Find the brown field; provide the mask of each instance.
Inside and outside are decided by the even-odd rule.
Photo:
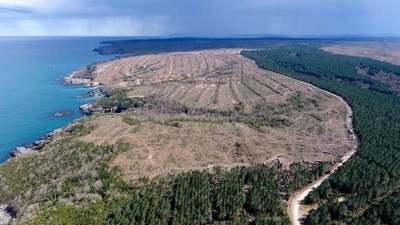
[[[395,64],[400,65],[400,41],[382,41],[376,42],[370,41],[372,42],[351,42],[335,43],[334,45],[322,47],[323,50],[337,54],[340,54],[354,56],[366,57]]]
[[[355,141],[349,134],[347,122],[349,114],[346,104],[335,96],[307,84],[259,68],[249,59],[239,56],[239,50],[211,50],[195,52],[174,53],[123,58],[97,65],[94,81],[102,83],[105,88],[122,88],[127,90],[130,97],[144,96],[155,96],[173,101],[190,108],[201,109],[234,110],[240,101],[245,104],[243,115],[252,116],[261,113],[269,118],[284,118],[289,121],[289,125],[275,127],[271,126],[264,126],[258,129],[243,122],[229,120],[225,117],[212,117],[205,115],[162,114],[153,112],[128,111],[122,114],[100,114],[83,121],[87,124],[94,124],[95,129],[89,134],[80,138],[80,140],[93,142],[97,144],[107,143],[112,144],[118,141],[128,141],[131,145],[131,150],[117,156],[112,165],[122,167],[125,179],[134,179],[144,175],[154,176],[194,169],[200,169],[220,165],[229,167],[237,165],[249,165],[253,163],[263,163],[277,159],[289,163],[302,160],[309,161],[320,161],[335,160],[354,147]],[[135,125],[123,122],[123,116],[135,119]]]
[[[263,70],[255,66],[251,60],[239,56],[240,49],[231,49],[227,50],[208,50],[196,52],[183,52],[124,58],[98,65],[95,73],[95,81],[102,83],[106,87],[129,89],[129,97],[155,95],[164,97],[181,103],[188,106],[198,108],[231,109],[239,102],[245,103],[246,110],[250,110],[257,102],[272,101],[278,101],[298,91],[305,91],[308,87],[297,82],[293,82],[277,74]]]

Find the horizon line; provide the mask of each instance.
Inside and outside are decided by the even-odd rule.
[[[229,35],[211,36],[205,35],[191,35],[139,35],[135,36],[127,35],[0,35],[0,38],[13,38],[36,37],[94,37],[92,38],[98,37],[102,38],[103,37],[107,38],[111,37],[111,38],[115,37],[128,38],[146,38],[150,39],[152,38],[163,39],[186,38],[224,39],[233,38],[242,39],[251,38],[255,39],[260,38],[279,38],[300,39],[333,38],[333,39],[340,38],[400,38],[400,35],[377,35],[355,34],[345,34],[323,35],[286,35],[264,34],[251,34]]]

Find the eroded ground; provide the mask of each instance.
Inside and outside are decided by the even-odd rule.
[[[285,163],[302,160],[309,161],[324,161],[335,160],[354,146],[354,140],[350,137],[346,123],[348,111],[345,104],[337,98],[310,85],[259,68],[250,60],[239,55],[240,49],[228,50],[210,50],[194,52],[174,53],[123,58],[97,65],[94,73],[94,81],[102,84],[104,88],[112,89],[121,88],[126,90],[130,98],[145,98],[150,96],[174,102],[189,109],[184,112],[162,113],[150,110],[134,109],[122,114],[109,114],[92,117],[84,122],[94,125],[95,129],[89,134],[79,139],[100,144],[106,143],[113,144],[120,140],[130,142],[131,150],[119,155],[111,164],[121,166],[126,179],[132,179],[144,175],[154,176],[194,169],[201,169],[215,165],[230,166],[263,163],[277,159]],[[254,125],[254,121],[261,118],[284,120],[288,123],[275,125],[268,124]],[[226,116],[220,114],[216,115],[207,110],[234,112]],[[134,119],[134,123],[123,122],[123,117]],[[161,105],[163,110],[169,105]],[[194,113],[198,110],[203,113]]]

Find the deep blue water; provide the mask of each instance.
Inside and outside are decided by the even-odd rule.
[[[38,139],[50,131],[64,126],[73,120],[83,116],[78,110],[79,106],[94,99],[79,99],[75,97],[89,90],[75,86],[64,86],[58,80],[70,72],[93,62],[103,61],[116,56],[101,56],[91,50],[101,41],[116,38],[60,37],[0,37],[0,163],[9,158],[9,152],[18,146],[29,144]],[[54,114],[60,111],[70,111],[71,115],[64,117],[55,117]]]

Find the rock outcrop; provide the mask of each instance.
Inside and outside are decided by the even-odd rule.
[[[45,147],[45,145],[49,143],[49,138],[53,138],[60,135],[62,133],[63,129],[64,128],[58,128],[60,129],[56,129],[51,132],[47,133],[45,137],[32,143],[31,145],[26,146],[18,147],[14,150],[10,152],[11,157],[16,157],[33,153],[33,152],[41,150]]]
[[[111,113],[120,112],[118,107],[116,106],[115,106],[108,108],[104,108],[98,105],[91,103],[86,103],[88,104],[81,105],[79,108],[81,112],[87,115],[92,115],[96,113]]]
[[[91,115],[95,112],[93,104],[88,103],[88,104],[81,105],[79,108],[81,112],[87,115]]]
[[[82,85],[86,87],[96,87],[100,86],[100,83],[98,82],[93,81],[93,78],[88,78],[91,76],[82,76],[82,73],[86,73],[85,72],[86,69],[81,69],[70,74],[63,78],[63,83],[69,85]]]
[[[41,150],[44,146],[46,142],[44,139],[40,139],[40,140],[34,142],[33,145],[33,149],[37,150]]]
[[[61,134],[62,130],[62,128],[58,128],[60,129],[56,129],[51,132],[47,133],[46,136],[48,138],[50,138],[57,135]]]
[[[13,157],[14,157],[30,154],[34,151],[32,148],[26,147],[17,147],[15,150],[11,151],[10,155]]]

